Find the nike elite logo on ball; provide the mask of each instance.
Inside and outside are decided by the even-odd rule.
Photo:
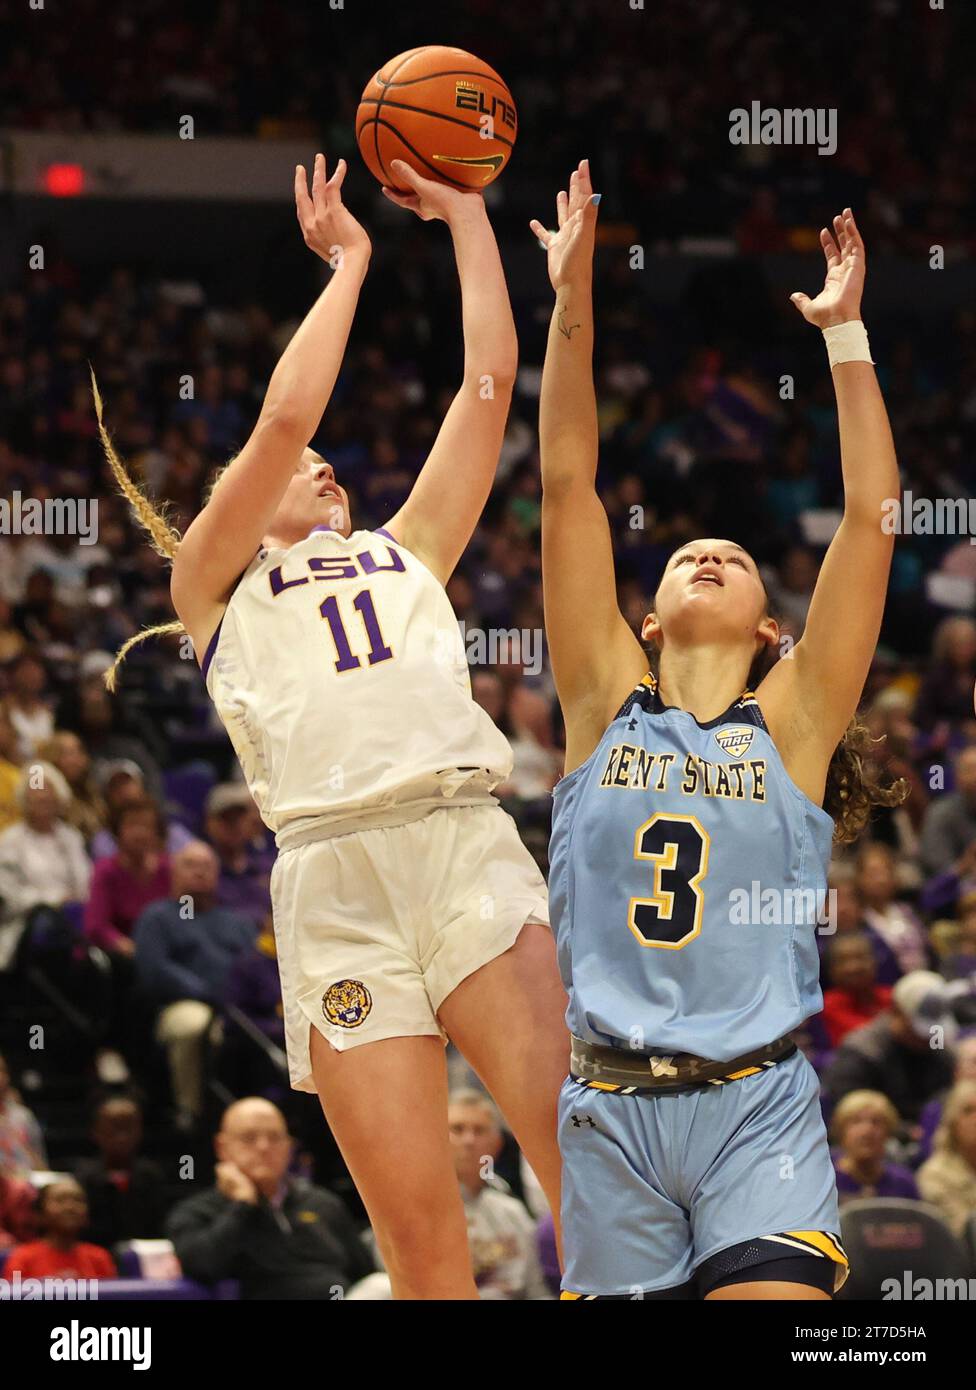
[[[509,163],[518,128],[517,110],[508,87],[498,73],[474,55],[456,48],[432,45],[404,52],[383,65],[364,89],[356,117],[356,137],[363,158],[373,175],[385,186],[401,193],[393,168],[394,160],[402,160],[419,175],[461,190],[480,190],[495,179]]]
[[[506,160],[502,154],[477,157],[467,157],[435,154],[431,157],[436,161],[472,167],[485,167],[484,183],[488,183],[498,172]]]

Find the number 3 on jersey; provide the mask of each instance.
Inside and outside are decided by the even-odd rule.
[[[679,950],[700,933],[704,901],[700,885],[707,873],[710,838],[695,816],[658,812],[638,827],[635,835],[634,858],[652,863],[653,883],[651,896],[630,898],[628,926],[642,946]]]
[[[392,658],[394,654],[384,641],[375,610],[371,593],[367,588],[359,592],[351,602],[360,617],[370,644],[367,654],[368,665],[372,666]],[[320,604],[320,615],[328,622],[338,657],[334,667],[340,673],[362,667],[361,659],[353,653],[339,609],[338,598],[333,595]]]

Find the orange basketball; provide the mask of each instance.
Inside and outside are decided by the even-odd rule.
[[[356,117],[356,137],[365,162],[375,177],[387,187],[397,188],[390,162],[398,157],[422,175],[460,189],[481,189],[498,177],[510,159],[517,132],[517,113],[510,91],[499,75],[483,61],[461,49],[428,45],[408,51],[392,59],[371,79],[363,93]]]

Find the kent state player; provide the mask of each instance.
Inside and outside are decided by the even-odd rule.
[[[846,1277],[835,1186],[814,1071],[787,1035],[821,1007],[814,907],[807,925],[736,924],[729,895],[756,880],[783,893],[804,888],[822,906],[832,837],[854,838],[873,799],[900,798],[862,785],[859,758],[867,731],[851,723],[879,634],[893,545],[880,526],[883,500],[899,494],[892,436],[859,315],[866,253],[849,208],[820,234],[828,272],[818,297],[791,296],[804,318],[824,331],[837,399],[845,496],[844,516],[823,562],[803,637],[751,693],[748,676],[757,656],[779,639],[755,562],[731,540],[701,539],[683,546],[670,558],[641,634],[660,658],[658,678],[617,606],[609,526],[595,487],[598,440],[591,358],[594,333],[591,276],[597,210],[585,161],[557,201],[558,231],[530,224],[546,249],[555,298],[541,396],[542,536],[546,623],[555,679],[567,729],[566,775],[556,788],[549,888],[573,1042],[572,1068],[559,1100],[563,1177],[564,1298],[827,1299]]]
[[[463,644],[444,587],[472,535],[493,482],[516,369],[517,343],[502,267],[481,194],[459,192],[396,167],[412,194],[388,196],[421,217],[448,222],[462,288],[465,376],[406,504],[378,533],[352,529],[346,496],[329,464],[309,448],[341,365],[371,249],[367,234],[341,202],[344,160],[327,180],[324,156],[316,156],[311,198],[304,168],[296,170],[296,207],[307,244],[326,261],[341,246],[342,262],[278,361],[255,430],[181,540],[132,482],[102,433],[117,480],[160,552],[173,560],[171,593],[259,809],[280,848],[271,884],[292,1085],[317,1094],[366,1207],[398,1298],[476,1298],[461,1199],[448,1138],[445,1034],[455,1042],[497,1099],[521,1147],[558,1212],[557,1097],[569,1065],[565,1007],[541,875],[491,791],[512,769],[511,749],[472,696]]]

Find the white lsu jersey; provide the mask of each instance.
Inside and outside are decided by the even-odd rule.
[[[260,813],[282,847],[282,833],[316,820],[340,823],[421,799],[456,797],[466,788],[483,798],[511,773],[512,755],[506,739],[472,697],[467,661],[458,623],[443,586],[424,564],[387,532],[359,530],[347,537],[321,526],[292,547],[259,551],[235,588],[202,663],[207,687],[232,743]]]

